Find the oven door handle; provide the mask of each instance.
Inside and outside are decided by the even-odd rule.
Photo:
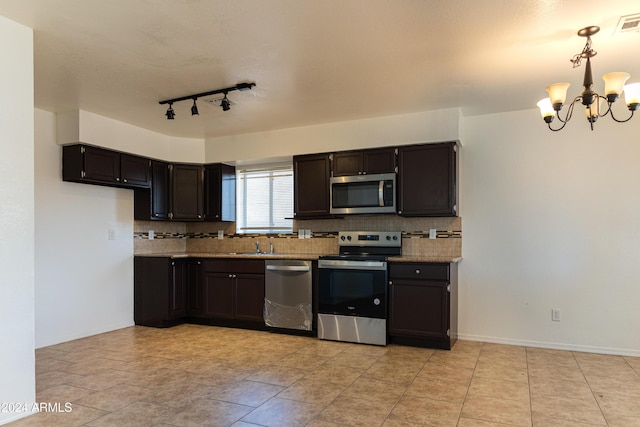
[[[379,183],[378,193],[379,201],[379,205],[380,207],[384,207],[384,185],[385,181],[384,180],[380,180]]]
[[[387,270],[387,263],[383,261],[359,261],[337,260],[319,260],[318,265],[318,269],[342,269],[365,270]]]

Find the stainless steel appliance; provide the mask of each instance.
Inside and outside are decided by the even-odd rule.
[[[318,262],[319,275],[318,290],[318,338],[323,339],[382,345],[387,345],[387,286],[388,280],[387,255],[401,255],[401,232],[339,232],[340,254],[321,256]]]
[[[396,213],[396,173],[390,173],[388,174],[378,174],[334,177],[330,178],[330,198],[331,202],[330,211],[331,214],[360,214],[383,213]]]
[[[271,328],[280,329],[287,329],[305,331],[311,331],[313,322],[312,309],[312,261],[294,260],[266,260],[265,265],[265,296],[264,315],[265,325]]]

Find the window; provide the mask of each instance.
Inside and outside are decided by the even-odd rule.
[[[245,233],[292,233],[293,201],[293,169],[292,164],[286,165],[263,165],[259,168],[248,168],[237,170],[237,205],[236,232],[240,234]]]

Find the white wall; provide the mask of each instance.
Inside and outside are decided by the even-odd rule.
[[[200,139],[182,138],[171,137],[83,110],[75,110],[57,114],[56,141],[61,145],[80,142],[163,160],[177,162],[183,162],[204,163],[204,140]]]
[[[33,123],[34,119],[33,102],[33,31],[0,16],[0,52],[2,63],[0,67],[0,159],[0,198],[2,205],[0,212],[0,269],[3,275],[0,285],[0,402],[31,403],[35,401],[34,332],[34,206]],[[0,425],[29,414],[2,410],[0,414]]]
[[[459,140],[459,109],[442,110],[325,124],[318,125],[207,139],[205,143],[205,162],[225,162],[287,156],[298,154],[317,153],[341,150],[430,142]]]
[[[61,147],[56,144],[56,115],[37,109],[35,115],[35,259],[36,270],[35,295],[36,348],[133,325],[133,191],[83,184],[63,182],[61,178]],[[109,230],[115,230],[115,240],[109,240]]]
[[[636,118],[626,124],[615,124],[608,118],[601,118],[593,132],[578,113],[562,132],[550,132],[535,109],[502,114],[466,117],[462,136],[464,145],[461,168],[463,210],[463,261],[460,265],[460,330],[462,338],[601,352],[640,355],[640,285],[640,190],[640,121]],[[551,322],[551,308],[561,308],[562,321]]]

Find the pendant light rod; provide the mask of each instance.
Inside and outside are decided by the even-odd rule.
[[[195,100],[195,99],[213,95],[223,93],[239,90],[237,91],[244,91],[249,90],[257,84],[253,83],[240,83],[236,85],[231,87],[200,93],[171,99],[164,100],[159,102],[160,105],[167,104],[171,104],[177,102],[188,100]]]

